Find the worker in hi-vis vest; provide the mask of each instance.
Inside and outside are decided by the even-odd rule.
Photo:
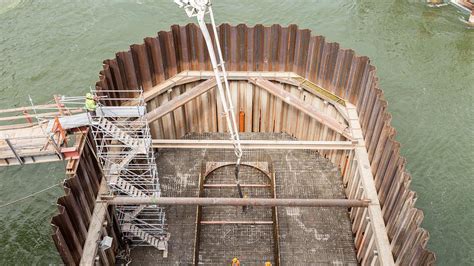
[[[92,93],[87,93],[86,96],[85,103],[85,107],[87,111],[92,115],[90,116],[95,116],[96,114],[97,103],[96,105],[97,96],[96,98]]]
[[[235,266],[240,266],[240,260],[239,262],[238,258],[234,257],[232,260],[232,264],[230,265]]]

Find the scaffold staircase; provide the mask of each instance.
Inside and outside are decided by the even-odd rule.
[[[160,189],[151,136],[147,121],[144,116],[145,104],[142,90],[129,90],[121,92],[117,90],[116,95],[123,95],[119,98],[102,97],[95,113],[88,115],[97,150],[97,154],[110,190],[115,194],[136,197],[160,196]],[[163,256],[167,256],[167,242],[170,236],[167,232],[164,208],[154,205],[128,205],[126,206],[116,206],[116,213],[123,235],[131,241],[132,245],[141,246],[152,246],[163,251]],[[96,95],[103,92],[97,90]],[[129,126],[133,122],[134,127]]]
[[[167,258],[168,254],[168,236],[158,238],[153,235],[148,233],[139,227],[131,223],[125,223],[122,227],[122,232],[126,233],[125,232],[135,236],[146,241],[146,242],[155,247],[159,250],[163,250],[163,257]]]

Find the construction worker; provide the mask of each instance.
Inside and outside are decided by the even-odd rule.
[[[92,93],[88,93],[86,94],[85,105],[85,109],[92,115],[90,116],[95,116],[96,114],[97,103],[96,105],[97,96],[96,98]]]
[[[238,258],[234,257],[232,260],[232,264],[230,265],[235,266],[240,266],[240,260],[239,262]]]

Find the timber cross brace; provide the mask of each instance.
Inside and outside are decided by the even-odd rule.
[[[281,100],[292,107],[314,119],[319,123],[327,127],[348,140],[353,140],[349,128],[347,111],[346,107],[350,104],[336,95],[292,72],[260,72],[228,71],[227,76],[229,81],[247,80],[250,83],[265,90],[271,95]],[[215,88],[217,83],[211,71],[184,71],[148,90],[144,93],[144,97],[147,102],[157,97],[171,92],[174,87],[205,80],[189,89],[185,92],[174,98],[164,102],[159,106],[153,109],[149,110],[145,117],[149,123],[151,123],[163,117],[204,94]],[[325,104],[329,104],[334,107],[343,119],[343,121],[338,121],[330,115],[326,114],[324,110],[306,101],[304,95],[303,98],[296,96],[285,90],[284,85],[296,86],[300,91],[304,91],[313,95],[323,100]]]

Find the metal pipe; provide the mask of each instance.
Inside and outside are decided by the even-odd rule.
[[[304,207],[367,207],[371,201],[367,200],[341,199],[284,199],[262,198],[212,198],[190,197],[133,197],[120,196],[110,199],[104,198],[109,204],[116,205],[139,205],[143,204],[152,205],[188,205],[211,206],[281,206]]]

